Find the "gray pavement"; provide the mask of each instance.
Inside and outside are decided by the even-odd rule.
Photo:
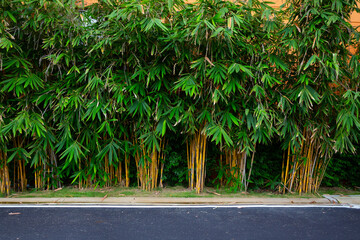
[[[264,239],[271,240],[286,239],[343,240],[358,240],[360,235],[360,209],[340,206],[327,206],[311,205],[303,207],[299,206],[294,207],[284,206],[280,207],[274,206],[217,206],[213,207],[207,206],[168,206],[164,207],[156,206],[134,206],[130,207],[110,205],[102,206],[98,205],[92,206],[79,205],[75,206],[57,205],[34,205],[30,206],[9,204],[10,205],[0,205],[0,240],[23,239],[50,240],[78,239],[82,240],[103,239],[194,239],[217,239],[221,240],[234,239]]]
[[[4,224],[0,225],[0,239],[84,239],[88,240],[95,239],[239,239],[352,239],[359,239],[360,233],[360,195],[345,196],[339,195],[324,195],[323,198],[260,198],[256,197],[238,198],[227,198],[221,197],[207,198],[147,197],[110,197],[106,198],[94,197],[59,198],[0,198],[0,221]]]

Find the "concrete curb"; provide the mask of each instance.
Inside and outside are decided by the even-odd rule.
[[[339,201],[331,195],[325,194],[322,196],[324,197],[330,201],[332,203],[339,203]]]
[[[326,198],[330,200],[329,201],[336,203],[343,204],[356,205],[360,205],[360,195],[322,195]]]
[[[123,205],[195,205],[204,205],[208,204],[215,205],[238,205],[242,204],[257,205],[327,205],[335,204],[325,198],[185,198],[163,197],[110,197],[106,198],[94,197],[76,197],[72,198],[0,198],[0,204],[100,204]]]

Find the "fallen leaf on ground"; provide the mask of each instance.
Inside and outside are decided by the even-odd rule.
[[[107,197],[109,195],[106,194],[102,199],[101,201],[104,201]]]
[[[211,191],[207,190],[208,193],[211,193],[216,195],[221,196],[221,194]]]
[[[9,215],[20,215],[22,213],[18,212],[10,212]]]
[[[58,188],[54,190],[55,192],[61,190],[62,190],[62,188]]]

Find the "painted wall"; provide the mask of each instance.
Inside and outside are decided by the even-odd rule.
[[[360,13],[358,13],[354,12],[351,17],[351,24],[354,26],[360,26]],[[268,1],[274,2],[274,6],[277,7],[281,6],[286,0],[270,0]]]
[[[356,13],[356,12],[352,14],[351,21],[352,25],[356,26],[360,26],[360,13]],[[272,2],[275,4],[272,6],[277,7],[278,7],[282,5],[286,0],[267,0]],[[87,6],[97,2],[99,0],[84,0],[85,6]],[[186,2],[196,2],[196,0],[189,0]],[[81,4],[81,0],[77,0],[80,2]]]
[[[90,5],[94,3],[97,3],[99,1],[97,0],[84,0],[84,5],[86,6]],[[82,2],[82,0],[78,0],[78,3],[81,4]]]

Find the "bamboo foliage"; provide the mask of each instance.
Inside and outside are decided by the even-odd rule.
[[[28,1],[23,8],[40,9],[35,15],[45,17],[46,32],[41,30],[43,26],[29,16],[22,16],[20,12],[15,12],[18,19],[12,22],[13,16],[4,11],[5,18],[14,25],[21,23],[24,34],[16,38],[16,42],[37,52],[31,56],[23,56],[24,69],[11,69],[13,49],[3,46],[7,50],[5,68],[10,68],[6,73],[13,76],[3,82],[2,92],[10,99],[15,96],[27,97],[18,107],[20,116],[14,110],[8,119],[18,119],[20,123],[24,117],[32,116],[28,124],[37,138],[49,138],[50,129],[54,129],[55,135],[51,149],[60,159],[61,165],[54,164],[47,153],[34,161],[36,185],[43,187],[49,174],[54,178],[57,167],[64,176],[70,176],[81,188],[99,183],[108,186],[122,181],[122,166],[118,156],[123,154],[125,161],[125,186],[130,184],[129,173],[130,159],[134,158],[138,169],[139,184],[148,190],[156,186],[159,172],[161,187],[164,165],[164,142],[155,148],[141,142],[141,138],[150,129],[163,138],[167,129],[174,130],[173,125],[180,123],[187,134],[195,138],[189,144],[189,161],[194,161],[193,189],[203,190],[205,173],[206,138],[210,136],[218,144],[225,141],[229,146],[238,141],[230,138],[231,124],[240,125],[239,111],[246,111],[247,120],[241,124],[250,126],[250,135],[255,134],[254,141],[263,141],[257,135],[266,131],[259,123],[255,133],[255,118],[264,118],[256,113],[256,105],[242,98],[232,99],[247,92],[256,99],[261,90],[252,78],[266,75],[264,70],[251,72],[261,59],[265,61],[266,57],[252,54],[264,41],[265,34],[273,30],[269,16],[261,17],[263,9],[271,12],[271,8],[256,1],[249,5],[218,1],[201,1],[197,4],[185,4],[180,1],[146,1],[138,3],[130,1],[119,4],[112,2],[101,2],[79,13],[69,0],[63,5],[56,2],[46,3]],[[135,141],[134,147],[142,149],[132,156],[128,149],[122,152],[123,129],[130,123],[144,130]],[[21,134],[27,130],[7,121],[3,132],[7,134],[12,130]],[[12,9],[16,4],[2,2],[6,9]],[[248,41],[246,34],[255,34],[253,43]],[[201,136],[195,131],[200,125],[204,130]],[[28,44],[23,36],[28,36],[34,44]],[[261,107],[267,112],[270,108],[266,104]],[[7,39],[15,46],[12,42],[12,34]],[[62,41],[62,36],[67,36],[67,41]],[[255,10],[256,21],[252,18]],[[258,29],[255,33],[250,29]]]
[[[167,149],[166,141],[176,135],[187,138],[187,143],[179,143],[179,148],[187,152],[188,185],[199,193],[204,189],[209,155],[206,148],[210,144],[218,145],[223,153],[220,163],[229,166],[226,173],[232,179],[229,184],[246,191],[249,186],[256,146],[280,138],[285,152],[281,191],[317,191],[330,158],[334,152],[353,151],[360,131],[359,110],[360,106],[359,81],[360,66],[358,53],[349,53],[348,48],[359,41],[359,33],[348,22],[351,11],[358,10],[357,1],[343,0],[331,1],[325,0],[289,1],[286,10],[276,10],[263,1],[240,1],[200,0],[195,3],[185,3],[180,0],[101,1],[88,7],[77,5],[75,0],[51,1],[30,1],[0,0],[0,142],[2,149],[0,161],[1,191],[9,193],[10,187],[20,191],[25,190],[28,184],[38,189],[53,189],[61,186],[63,180],[71,182],[81,188],[98,186],[137,185],[145,191],[164,186]]]
[[[357,7],[354,1],[288,1],[289,21],[280,34],[284,44],[288,50],[288,58],[291,63],[288,74],[283,76],[286,81],[282,93],[278,97],[278,101],[280,125],[280,135],[284,142],[284,152],[281,192],[314,192],[318,190],[331,157],[336,151],[355,151],[351,139],[357,139],[356,131],[348,131],[355,125],[360,129],[359,115],[356,97],[349,101],[349,97],[357,91],[359,85],[357,80],[359,76],[356,69],[359,63],[357,56],[349,52],[349,46],[356,43],[359,37],[358,33],[349,22],[351,12]],[[322,9],[321,13],[316,9]]]

